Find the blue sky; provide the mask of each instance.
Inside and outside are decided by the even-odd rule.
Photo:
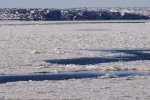
[[[0,0],[0,8],[67,8],[84,7],[150,7],[150,0]]]

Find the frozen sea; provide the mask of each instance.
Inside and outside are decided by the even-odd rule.
[[[126,20],[119,21],[113,20],[115,21],[0,21],[0,75],[15,74],[42,73],[51,72],[57,73],[62,72],[94,71],[129,71],[150,72],[150,22],[147,20],[139,20],[141,21],[132,20],[124,21]],[[55,81],[43,81],[35,82],[37,81],[17,82],[9,82],[4,84],[0,84],[0,99],[23,99],[21,98],[30,99],[56,99],[60,100],[64,99],[83,100],[92,99],[90,100],[99,99],[115,100],[118,99],[129,99],[135,100],[139,99],[150,100],[150,88],[149,84],[150,80],[149,75],[144,77],[138,77],[112,78],[114,79],[109,78],[99,79],[101,78],[78,79]]]
[[[0,43],[1,41],[0,49],[1,53],[0,62],[0,73],[3,74],[24,73],[39,72],[52,72],[73,71],[96,70],[111,70],[109,71],[118,70],[129,70],[150,71],[149,66],[150,62],[149,61],[150,57],[149,56],[150,48],[149,31],[150,33],[149,26],[149,22],[143,20],[137,21],[133,20],[127,21],[112,21],[45,21],[47,22],[41,21],[0,21]]]

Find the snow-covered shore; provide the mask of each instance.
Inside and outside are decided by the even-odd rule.
[[[16,74],[40,72],[55,72],[92,70],[111,71],[127,70],[146,71],[150,71],[150,30],[149,22],[131,23],[120,23],[84,22],[80,23],[74,22],[45,22],[41,21],[37,22],[31,21],[27,22],[13,21],[2,21],[0,24],[0,74]],[[63,80],[61,81],[41,81],[13,82],[2,84],[0,84],[0,99],[52,99],[52,100],[56,99],[60,100],[65,99],[85,100],[90,99],[90,100],[99,99],[113,100],[120,99],[126,99],[135,100],[139,99],[150,100],[150,88],[149,84],[150,80],[149,76],[144,77],[132,77],[120,78],[90,79]]]

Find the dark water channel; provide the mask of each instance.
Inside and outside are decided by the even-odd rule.
[[[53,80],[62,80],[77,79],[88,78],[92,78],[105,77],[105,76],[109,78],[116,78],[127,77],[144,76],[150,76],[150,72],[146,72],[130,71],[104,71],[106,72],[102,71],[81,71],[77,72],[65,72],[55,73],[51,73],[45,72],[47,73],[41,72],[37,73],[25,74],[16,74],[4,75],[0,75],[0,83],[14,82],[21,81],[31,81],[29,80],[36,81]]]

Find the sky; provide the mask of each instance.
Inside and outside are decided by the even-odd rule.
[[[150,0],[0,0],[0,8],[69,8],[86,7],[150,7]]]

